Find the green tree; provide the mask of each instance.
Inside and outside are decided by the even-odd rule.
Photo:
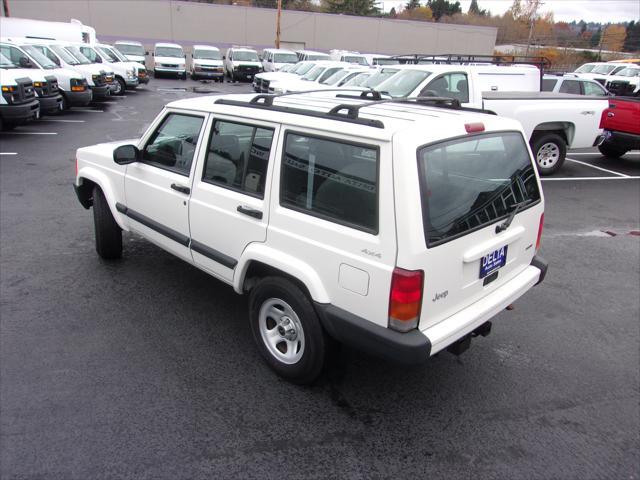
[[[388,17],[393,18],[397,18],[397,13],[395,9],[395,7],[392,7],[388,14]]]
[[[597,31],[591,36],[590,41],[590,46],[593,47],[597,47],[600,43],[601,38],[602,34],[602,29],[600,26]]]
[[[454,2],[447,0],[428,0],[427,5],[431,10],[433,14],[433,18],[437,21],[444,16],[451,16],[458,13],[461,13],[462,11],[459,1]]]
[[[407,4],[405,5],[404,9],[407,10],[413,10],[420,7],[420,1],[418,0],[409,0]]]
[[[470,15],[483,16],[487,16],[488,14],[487,10],[483,9],[481,10],[478,3],[478,0],[472,0],[470,6],[468,10],[468,14]]]
[[[375,16],[380,14],[380,11],[375,0],[325,0],[325,11],[329,13],[363,16]]]
[[[640,22],[631,21],[626,28],[626,36],[623,48],[624,51],[631,52],[635,52],[640,51]]]

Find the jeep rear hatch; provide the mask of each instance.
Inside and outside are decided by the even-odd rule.
[[[520,132],[495,132],[491,133],[474,133],[460,138],[428,145],[418,149],[417,156],[421,195],[421,205],[426,251],[414,257],[412,268],[424,271],[424,289],[419,328],[423,330],[467,307],[506,283],[529,265],[535,253],[542,212],[541,196],[533,164],[523,136]],[[481,132],[485,127],[481,124],[468,124],[468,132]]]

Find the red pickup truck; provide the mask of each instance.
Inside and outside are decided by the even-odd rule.
[[[600,124],[600,128],[604,129],[603,135],[599,136],[595,143],[602,154],[608,157],[620,157],[631,150],[640,149],[640,97],[614,97],[609,99],[609,107],[602,112]]]

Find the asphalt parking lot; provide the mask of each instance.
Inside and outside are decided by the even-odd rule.
[[[542,254],[551,263],[547,280],[495,319],[491,336],[475,340],[465,355],[440,354],[418,368],[399,367],[346,348],[337,353],[329,370],[314,387],[296,387],[276,377],[260,359],[246,319],[246,298],[235,295],[230,288],[140,238],[127,234],[123,261],[104,263],[95,254],[92,215],[79,205],[71,187],[76,147],[139,136],[167,101],[197,95],[194,86],[213,92],[250,92],[250,85],[152,79],[148,86],[118,98],[0,134],[0,476],[4,479],[385,478],[594,479],[636,479],[640,477],[640,326],[640,155],[636,152],[614,161],[591,151],[571,152],[563,170],[543,183],[547,202]]]

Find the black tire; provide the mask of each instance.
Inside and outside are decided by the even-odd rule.
[[[17,126],[17,124],[4,122],[0,119],[0,130],[3,131],[10,131],[14,130]]]
[[[618,158],[624,155],[627,151],[627,150],[609,143],[602,143],[598,148],[601,153],[606,157],[614,158]]]
[[[192,80],[196,81],[197,79],[197,74],[196,76],[195,72],[191,72],[191,76],[190,74]]]
[[[62,111],[65,111],[69,109],[70,108],[66,97],[63,93],[62,96]]]
[[[159,72],[157,72],[154,68],[153,73],[154,78],[160,78],[160,76]]]
[[[118,90],[114,91],[114,95],[121,96],[125,95],[126,91],[126,85],[125,81],[121,78],[120,77],[116,77],[116,81],[118,85]]]
[[[293,282],[283,277],[264,277],[251,291],[249,301],[249,314],[251,329],[259,351],[269,366],[279,375],[296,384],[309,384],[316,380],[324,367],[331,340],[325,332],[310,300],[305,292]],[[290,306],[298,320],[303,335],[295,338],[304,340],[301,357],[294,363],[288,364],[280,360],[271,352],[266,340],[262,336],[260,324],[261,308],[269,302],[284,302]],[[273,320],[273,329],[280,328]],[[283,337],[280,344],[288,345]],[[281,320],[286,318],[282,315]]]
[[[122,244],[122,232],[115,220],[102,190],[97,185],[93,191],[93,209],[95,233],[96,251],[100,257],[107,260],[111,260],[121,258],[123,249]]]
[[[185,80],[187,80],[187,75],[186,70],[184,73],[180,74],[180,78],[184,81]]]
[[[555,133],[541,133],[534,136],[530,143],[537,169],[540,175],[547,176],[557,172],[562,166],[565,160],[566,154],[566,142],[561,136]]]

